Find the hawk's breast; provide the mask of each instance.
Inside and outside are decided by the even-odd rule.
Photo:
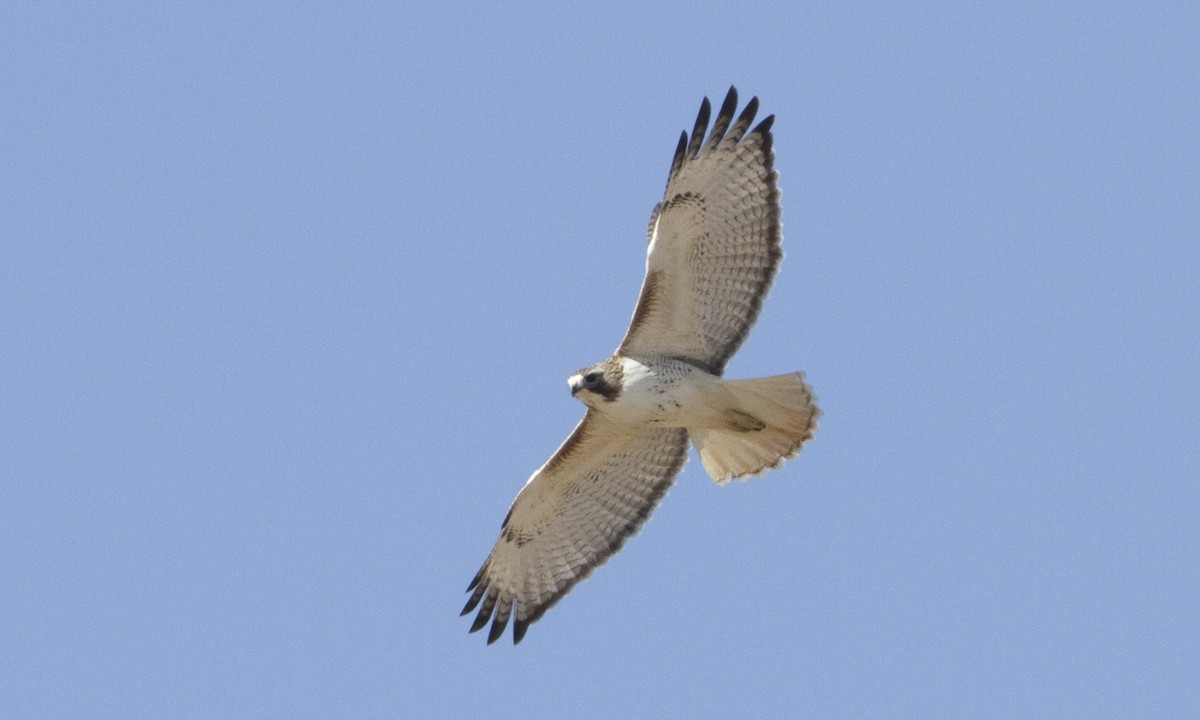
[[[604,410],[615,419],[625,422],[677,427],[704,426],[706,417],[712,415],[711,409],[719,391],[719,378],[688,363],[672,358],[642,358],[620,357],[623,373],[623,385],[620,398]]]

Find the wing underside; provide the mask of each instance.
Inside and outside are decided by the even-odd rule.
[[[720,374],[755,322],[782,258],[778,178],[773,166],[771,115],[750,130],[759,105],[754,97],[736,117],[737,92],[731,88],[709,132],[710,105],[705,98],[690,136],[683,132],[674,156],[663,201],[655,208],[650,225],[646,275],[628,332],[617,353],[636,356],[665,355],[683,358],[715,374]]]
[[[467,589],[472,593],[461,614],[465,614],[479,608],[471,629],[472,633],[491,623],[488,644],[499,638],[512,618],[514,643],[521,641],[527,629],[574,586],[602,564],[642,527],[675,479],[686,458],[688,443],[686,429],[676,428],[639,427],[616,424],[591,410],[549,461],[533,475],[512,504],[492,552]]]

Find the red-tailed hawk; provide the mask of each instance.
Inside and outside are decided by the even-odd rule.
[[[612,357],[569,377],[570,390],[589,408],[583,419],[550,459],[533,474],[510,507],[493,550],[469,586],[464,615],[479,607],[471,633],[492,622],[487,643],[497,641],[512,618],[514,643],[520,642],[531,624],[614,553],[645,523],[685,462],[690,438],[710,476],[719,483],[764,472],[795,456],[815,430],[818,411],[801,372],[750,380],[722,380],[723,370],[754,324],[782,257],[778,176],[773,168],[772,115],[750,130],[759,102],[754,97],[736,118],[737,93],[731,86],[709,134],[710,103],[705,97],[690,137],[684,131],[675,152],[663,201],[654,208],[650,223],[646,274],[627,334]]]

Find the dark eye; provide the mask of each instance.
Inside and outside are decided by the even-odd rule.
[[[602,373],[597,371],[593,371],[584,375],[583,379],[586,384],[590,385],[594,384],[601,379]]]

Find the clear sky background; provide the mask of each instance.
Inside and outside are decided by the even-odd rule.
[[[16,3],[0,11],[0,718],[795,717],[1197,717],[1200,713],[1200,15],[1195,2],[1063,3],[512,3]],[[774,115],[787,257],[758,325],[728,370],[731,378],[805,370],[825,413],[814,441],[786,467],[748,483],[716,488],[693,457],[646,530],[532,628],[523,645],[486,645],[458,613],[511,499],[583,414],[564,383],[572,371],[608,356],[624,332],[643,273],[646,218],[662,192],[674,145],[706,94],[718,101],[731,83]]]

